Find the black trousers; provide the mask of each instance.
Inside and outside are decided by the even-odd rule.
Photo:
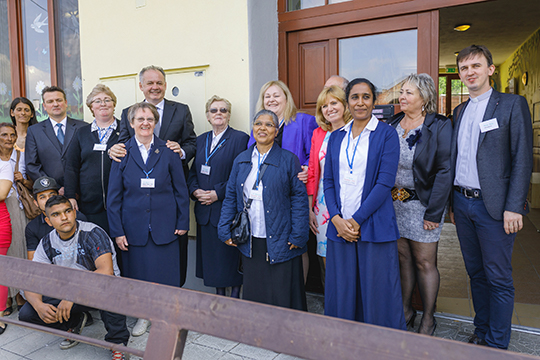
[[[74,328],[78,323],[83,312],[91,311],[96,309],[77,304],[74,304],[71,310],[70,317],[67,322],[59,323],[59,322],[48,324],[43,321],[29,302],[23,306],[19,312],[19,320],[66,331],[71,328]],[[127,345],[130,334],[127,328],[126,321],[126,316],[105,311],[100,310],[101,317],[107,331],[105,338],[106,341],[117,344],[122,344]],[[57,307],[61,301],[61,300],[44,296],[43,297],[43,302]]]
[[[179,236],[180,252],[179,250],[180,262],[180,287],[181,287],[185,284],[187,271],[188,259],[188,235],[186,232],[186,234]]]

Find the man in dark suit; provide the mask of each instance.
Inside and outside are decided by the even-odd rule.
[[[476,330],[468,342],[507,350],[510,339],[514,297],[511,260],[516,233],[523,227],[523,215],[528,213],[527,196],[532,169],[532,127],[530,113],[526,99],[517,95],[500,93],[491,88],[489,78],[495,70],[490,51],[484,46],[471,45],[460,52],[457,59],[460,78],[469,90],[470,99],[454,110],[455,127],[452,139],[452,162],[454,174],[454,190],[452,194],[453,217],[470,282],[474,308],[476,313],[474,321]]]
[[[60,87],[52,86],[43,88],[42,95],[43,105],[50,118],[28,128],[25,149],[26,174],[32,179],[36,179],[43,176],[53,177],[60,187],[59,194],[63,195],[64,191],[64,172],[68,149],[74,134],[76,130],[87,124],[83,121],[77,120],[67,117],[67,102],[65,93]]]
[[[179,154],[182,160],[184,173],[187,179],[188,169],[187,163],[194,157],[196,150],[196,137],[190,111],[188,106],[184,104],[164,99],[166,88],[166,80],[164,70],[160,67],[151,65],[142,69],[139,74],[139,86],[145,97],[145,101],[155,105],[160,116],[159,121],[154,130],[155,135],[167,142],[167,147]],[[126,155],[126,151],[124,143],[134,135],[134,130],[129,124],[127,115],[129,108],[125,108],[122,113],[120,127],[119,143],[111,148],[109,154],[114,160],[119,161],[119,158]],[[187,255],[188,237],[186,233],[185,235],[180,236],[180,258],[181,286],[185,283],[187,268]]]

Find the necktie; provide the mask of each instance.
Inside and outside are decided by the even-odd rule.
[[[62,125],[63,126],[61,123],[57,123],[56,125],[57,129],[57,137],[59,141],[63,146],[64,143],[64,133],[62,129]]]

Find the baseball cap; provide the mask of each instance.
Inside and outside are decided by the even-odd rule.
[[[58,190],[59,188],[54,178],[53,178],[45,176],[39,178],[34,182],[33,187],[33,194],[35,195],[41,192],[48,190]]]

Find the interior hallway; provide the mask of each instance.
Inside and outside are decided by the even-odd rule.
[[[540,210],[532,208],[530,214],[524,218],[524,227],[518,234],[516,238],[512,260],[515,291],[515,304],[513,320],[513,324],[529,327],[540,328],[540,232]],[[441,277],[440,288],[437,306],[437,312],[473,317],[474,313],[470,291],[469,282],[462,257],[454,225],[445,222],[439,244],[438,265]]]

